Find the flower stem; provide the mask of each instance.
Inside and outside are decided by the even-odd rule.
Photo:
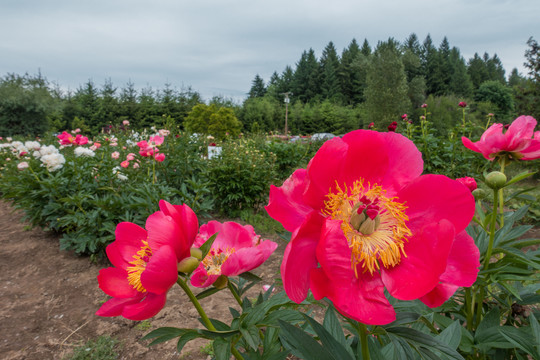
[[[238,351],[234,345],[231,345],[231,352],[235,359],[242,360],[244,359],[240,352]]]
[[[358,330],[360,338],[362,350],[362,359],[365,360],[370,360],[370,355],[368,345],[368,330],[365,324],[358,322],[357,321],[358,326]]]
[[[499,190],[499,202],[500,222],[500,226],[503,227],[504,225],[504,197],[503,188],[502,188],[500,189]],[[500,159],[500,172],[504,174],[505,172],[505,168],[506,162],[505,158]]]
[[[242,301],[236,290],[235,290],[230,281],[228,281],[227,286],[230,291],[240,306],[242,306]]]
[[[496,223],[498,206],[498,200],[499,190],[493,190],[493,206],[494,206],[492,214],[490,230],[488,248],[484,260],[484,264],[483,269],[486,270],[489,266],[489,262],[492,254]]]
[[[180,277],[178,277],[177,284],[182,288],[189,298],[197,310],[203,322],[207,329],[212,331],[216,331],[216,329],[206,314],[195,295],[193,293],[185,281]]]

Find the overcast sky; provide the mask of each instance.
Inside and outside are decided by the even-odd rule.
[[[257,73],[267,82],[274,71],[281,73],[287,65],[295,66],[303,51],[313,47],[318,57],[329,41],[333,41],[339,53],[355,38],[361,44],[365,37],[374,48],[378,41],[392,37],[401,42],[414,32],[422,43],[428,33],[437,47],[446,35],[451,45],[459,48],[466,61],[477,52],[499,55],[508,75],[515,66],[522,73],[527,40],[531,35],[540,42],[540,0],[350,0],[275,0],[271,1],[251,0],[0,0],[0,77],[8,73],[35,74],[40,70],[47,79],[67,89],[75,90],[90,79],[100,88],[108,77],[120,89],[130,80],[138,88],[149,86],[159,90],[168,82],[174,87],[190,86],[206,99],[217,95],[241,100],[249,90],[253,79]]]

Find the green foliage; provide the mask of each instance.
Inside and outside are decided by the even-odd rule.
[[[229,136],[236,137],[240,134],[241,124],[236,117],[232,109],[224,107],[219,107],[214,104],[209,105],[199,104],[194,107],[185,120],[184,125],[189,132],[212,135],[219,139],[223,139]]]
[[[275,158],[272,154],[266,155],[254,140],[241,140],[234,142],[228,142],[223,145],[221,156],[215,159],[210,160],[208,175],[209,186],[216,201],[218,208],[225,213],[231,215],[241,209],[254,208],[266,201],[270,184],[275,177]]]
[[[56,104],[49,90],[47,81],[38,74],[37,76],[9,74],[0,80],[0,136],[13,136],[18,135],[31,136],[42,135],[48,130],[49,122],[49,117],[53,114]]]
[[[120,350],[121,346],[119,341],[108,336],[101,336],[95,340],[91,340],[80,346],[75,348],[72,355],[64,358],[64,359],[75,360],[114,360],[118,358],[118,351]]]
[[[507,120],[504,122],[509,122],[514,119],[510,118],[514,108],[512,93],[511,89],[502,84],[498,81],[490,80],[492,81],[487,81],[481,84],[475,93],[475,101],[481,102],[483,101],[492,103],[494,106],[493,112],[500,120]]]

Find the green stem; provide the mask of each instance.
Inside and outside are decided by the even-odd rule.
[[[234,345],[231,345],[231,352],[235,359],[242,360],[244,359],[240,352],[236,349]]]
[[[230,291],[240,306],[242,306],[242,301],[240,297],[232,285],[230,281],[228,281],[227,284],[227,286]]]
[[[28,167],[34,176],[37,182],[40,183],[40,180],[32,168],[30,164],[29,167]]]
[[[500,227],[504,227],[504,197],[503,188],[499,189],[499,202],[500,222]],[[500,161],[500,172],[504,174],[505,170],[506,161],[504,157]]]
[[[368,330],[365,324],[361,323],[358,322],[358,330],[361,342],[362,352],[362,359],[365,360],[370,360],[370,355],[368,345]]]
[[[466,311],[467,311],[466,315],[467,327],[468,330],[472,330],[473,328],[474,305],[474,303],[472,303],[472,299],[471,288],[466,288],[465,291]]]
[[[212,324],[210,320],[203,309],[198,300],[189,287],[185,281],[180,277],[178,277],[177,284],[182,288],[189,298],[197,310],[203,322],[207,329],[213,331],[217,331],[213,324]]]
[[[490,230],[488,248],[484,260],[484,265],[482,269],[487,270],[489,266],[489,262],[492,254],[496,223],[498,203],[498,199],[499,191],[497,190],[493,190],[493,204],[494,208],[492,214]]]

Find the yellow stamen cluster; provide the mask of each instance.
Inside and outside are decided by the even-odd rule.
[[[411,234],[406,224],[408,218],[405,212],[407,206],[397,201],[396,197],[390,198],[386,196],[386,191],[376,184],[364,186],[363,180],[358,180],[349,188],[336,185],[336,190],[327,195],[328,199],[325,203],[323,214],[333,219],[342,220],[341,228],[348,242],[351,252],[351,265],[358,277],[357,265],[361,264],[362,269],[372,274],[380,269],[381,265],[386,268],[390,268],[398,264],[401,260],[401,256],[407,256],[404,252],[404,243]],[[377,199],[380,210],[378,215],[380,222],[371,234],[366,235],[354,228],[350,222],[351,217],[358,207],[359,199],[365,195],[371,201]]]
[[[231,255],[235,252],[235,248],[227,248],[225,249],[211,250],[207,255],[202,261],[203,264],[206,270],[209,275],[217,275],[221,274],[221,267],[225,262],[228,258]]]
[[[145,292],[146,290],[142,285],[140,280],[142,272],[146,269],[146,266],[149,260],[152,255],[152,252],[149,246],[147,241],[143,240],[141,249],[133,256],[134,260],[129,263],[133,266],[127,267],[128,276],[128,280],[129,284],[133,286],[133,288],[140,292]]]

